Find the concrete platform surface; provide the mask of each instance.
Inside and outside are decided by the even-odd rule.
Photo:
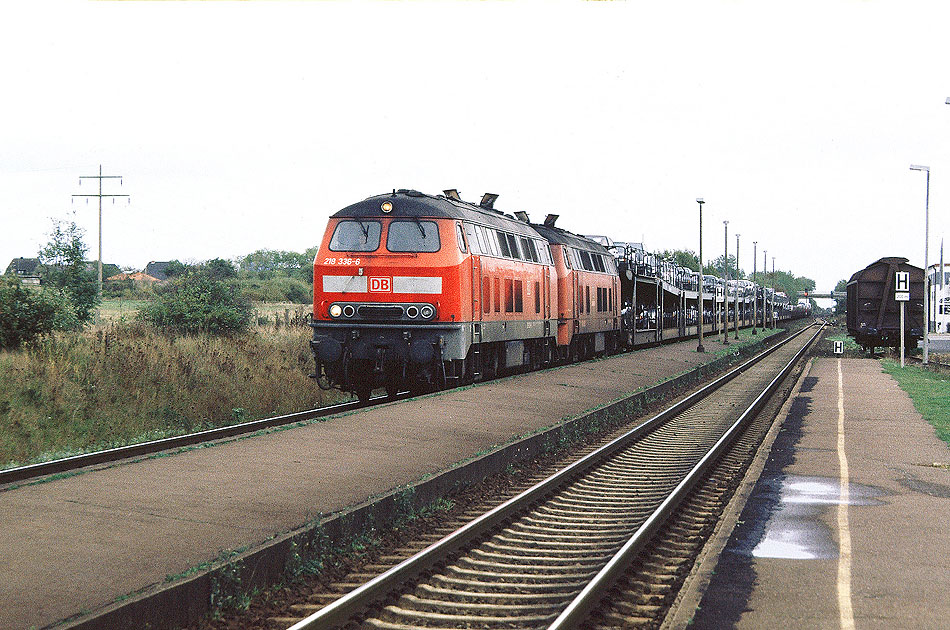
[[[707,630],[776,628],[943,629],[950,627],[950,468],[950,451],[913,407],[911,400],[874,360],[815,358],[790,402],[765,466],[718,561],[690,628]],[[841,372],[841,408],[839,414],[839,364]]]
[[[93,611],[118,599],[216,558],[220,552],[260,544],[268,538],[449,467],[488,449],[687,371],[711,359],[720,342],[709,339],[705,356],[696,353],[693,340],[425,397],[377,407],[305,426],[136,462],[120,464],[71,477],[0,491],[0,550],[0,628],[41,628],[79,613]]]

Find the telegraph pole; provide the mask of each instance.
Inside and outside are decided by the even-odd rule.
[[[76,194],[72,195],[73,198],[80,197],[98,197],[99,221],[99,236],[97,288],[98,297],[101,299],[102,295],[102,199],[105,197],[117,198],[115,197],[124,197],[128,199],[130,195],[118,194],[103,194],[103,179],[119,179],[122,186],[122,176],[118,175],[103,175],[101,163],[99,166],[99,175],[95,176],[80,176],[80,186],[83,179],[98,179],[98,194]]]

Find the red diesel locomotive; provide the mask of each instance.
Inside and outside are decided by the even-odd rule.
[[[600,244],[553,227],[552,216],[546,226],[532,226],[522,212],[516,218],[493,209],[495,195],[485,195],[478,205],[462,201],[453,189],[434,197],[410,190],[398,190],[348,206],[331,217],[314,263],[313,350],[319,384],[353,392],[364,401],[376,387],[384,387],[392,395],[403,389],[438,388],[481,380],[521,367],[536,368],[563,359],[587,356],[616,346],[619,337],[618,282],[614,260]]]

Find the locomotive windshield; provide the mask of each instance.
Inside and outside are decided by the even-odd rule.
[[[376,221],[356,221],[348,220],[339,222],[329,244],[329,249],[333,251],[354,252],[369,252],[377,250],[380,244],[381,224]]]
[[[437,252],[440,248],[440,241],[437,223],[431,221],[394,221],[388,226],[387,249],[391,252]]]

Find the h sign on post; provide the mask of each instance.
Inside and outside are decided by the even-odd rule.
[[[909,272],[901,272],[896,272],[895,285],[895,301],[909,301]]]
[[[843,341],[837,340],[835,341],[834,342],[834,354],[839,355],[843,354]]]

